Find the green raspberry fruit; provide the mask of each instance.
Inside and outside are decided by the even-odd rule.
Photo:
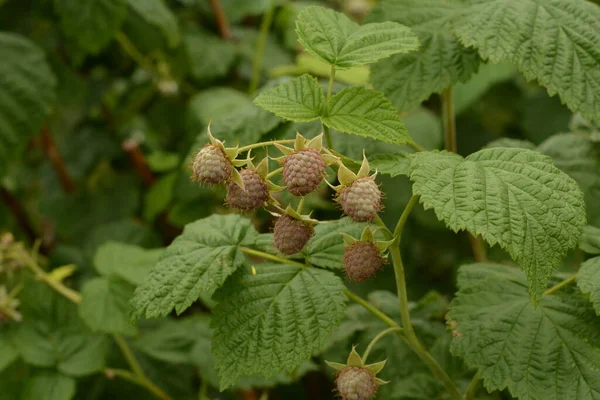
[[[376,393],[378,386],[375,376],[371,372],[364,368],[358,367],[347,367],[340,371],[335,382],[339,394],[343,400],[365,400],[371,397]]]
[[[371,221],[381,209],[381,192],[377,184],[372,177],[358,178],[349,186],[343,188],[339,194],[337,200],[340,204],[344,212],[356,221],[363,222]]]
[[[361,282],[374,277],[377,271],[381,269],[385,260],[381,257],[381,253],[373,243],[359,241],[346,248],[343,259],[347,277],[351,280],[357,282]]]
[[[299,252],[306,244],[313,235],[314,231],[313,227],[288,215],[283,215],[276,220],[274,227],[274,244],[277,249],[284,254],[289,255]]]
[[[192,167],[193,172],[192,179],[201,182],[211,184],[219,184],[224,183],[230,178],[232,171],[232,164],[227,158],[222,149],[212,144],[207,144],[198,152],[193,162]]]
[[[323,178],[326,165],[322,156],[318,150],[314,149],[303,149],[290,154],[283,160],[283,177],[286,184],[286,189],[295,196],[303,196],[315,190],[321,182]]]
[[[266,182],[261,178],[259,174],[251,170],[245,169],[240,171],[240,174],[245,187],[245,191],[233,181],[229,182],[228,190],[225,202],[230,207],[245,211],[253,211],[263,206],[270,196]]]

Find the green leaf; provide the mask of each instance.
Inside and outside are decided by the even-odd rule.
[[[584,227],[582,237],[581,235],[580,241],[579,248],[585,252],[591,254],[600,254],[600,228],[588,225]]]
[[[47,370],[37,372],[25,382],[23,392],[19,400],[70,400],[75,396],[76,388],[76,381],[72,378],[55,371]]]
[[[145,249],[138,246],[117,242],[108,241],[99,247],[94,257],[94,264],[98,272],[103,276],[120,278],[133,285],[141,285],[144,281],[152,268],[158,261],[164,249]]]
[[[55,8],[57,13],[60,17],[62,29],[66,35],[75,40],[80,47],[91,53],[97,53],[105,47],[119,30],[126,17],[127,11],[127,5],[126,0],[54,0]]]
[[[341,13],[322,7],[313,6],[304,8],[299,14],[296,23],[296,30],[300,42],[308,53],[340,69],[349,68],[371,63],[394,54],[411,52],[417,50],[419,46],[419,42],[416,36],[406,27],[400,24],[392,22],[373,23],[360,26]]]
[[[580,296],[563,291],[542,298],[535,310],[528,297],[525,277],[517,268],[492,264],[474,264],[460,267],[458,278],[459,291],[457,297],[452,301],[448,318],[454,330],[452,349],[453,354],[463,357],[470,368],[476,367],[487,391],[508,389],[513,396],[523,400],[545,399],[552,400],[572,399],[589,400],[597,399],[600,392],[600,379],[598,373],[600,366],[600,322],[589,302]]]
[[[467,81],[477,70],[480,60],[476,51],[460,44],[451,31],[453,21],[464,6],[457,2],[451,2],[444,0],[384,0],[381,5],[385,18],[401,23],[411,28],[418,36],[421,45],[417,52],[398,55],[378,63],[372,67],[371,80],[375,88],[384,92],[401,112],[410,110],[429,97],[433,93],[441,93],[444,89],[453,84]]]
[[[163,212],[167,209],[173,198],[174,190],[177,179],[179,175],[178,172],[173,172],[167,175],[166,175],[159,180],[145,193],[144,200],[144,210],[143,214],[145,220],[151,222]]]
[[[259,373],[269,377],[283,371],[292,371],[324,345],[334,326],[339,324],[344,314],[345,304],[344,286],[341,280],[331,272],[313,268],[282,264],[257,264],[256,275],[251,274],[249,269],[239,270],[217,294],[220,302],[213,312],[213,352],[221,380],[221,390],[229,387],[241,376],[247,376]]]
[[[127,4],[148,23],[159,28],[167,40],[170,47],[175,47],[179,44],[181,39],[179,31],[178,22],[176,18],[169,8],[164,4],[163,0],[127,0]]]
[[[55,100],[56,80],[45,59],[43,51],[32,42],[25,38],[18,35],[7,33],[0,33],[0,88],[0,150],[0,176],[4,175],[8,163],[18,158],[24,146],[30,138],[38,133]]]
[[[103,277],[89,279],[83,286],[81,294],[82,296],[82,301],[79,305],[79,315],[90,328],[94,331],[127,335],[134,335],[137,331],[136,327],[128,319],[129,301],[133,293],[134,287],[127,283],[120,280]]]
[[[236,58],[236,50],[234,45],[230,42],[221,39],[214,35],[203,32],[188,33],[184,37],[184,43],[190,66],[191,75],[196,79],[203,81],[207,81],[226,76],[233,64]]]
[[[351,218],[346,217],[336,221],[330,221],[318,224],[315,228],[315,235],[311,238],[302,251],[302,255],[305,257],[306,261],[313,265],[325,268],[338,269],[343,268],[342,260],[345,249],[341,233],[345,233],[358,239],[366,225],[366,224],[354,222]]]
[[[20,309],[23,314],[23,320],[18,327],[16,333],[13,337],[14,342],[21,356],[27,363],[40,367],[57,367],[59,371],[67,375],[78,377],[98,372],[104,368],[108,347],[107,336],[92,333],[78,317],[77,306],[41,282],[27,280],[21,298],[22,303]]]
[[[443,221],[454,231],[466,229],[475,235],[481,235],[491,245],[498,244],[512,256],[526,272],[533,302],[538,303],[545,289],[550,276],[568,250],[576,246],[585,222],[585,207],[582,194],[574,180],[554,166],[550,158],[539,153],[523,149],[494,148],[482,150],[464,158],[456,154],[445,152],[427,152],[417,153],[412,156],[410,178],[414,182],[413,193],[418,196],[426,209],[433,208],[438,218]]]
[[[391,175],[393,177],[400,175],[409,175],[410,159],[408,153],[394,153],[392,154],[380,154],[369,158],[369,163],[372,170],[376,170],[377,172]]]
[[[323,90],[317,79],[312,77],[308,73],[271,89],[261,92],[253,102],[278,116],[288,120],[299,122],[307,122],[319,118],[322,114],[324,108],[325,100]]]
[[[0,373],[7,367],[19,358],[19,354],[12,340],[12,331],[5,327],[0,330]]]
[[[495,62],[506,60],[516,64],[527,80],[537,80],[541,85],[546,87],[550,95],[558,94],[563,102],[573,111],[577,111],[590,120],[600,123],[600,68],[600,53],[596,44],[600,41],[600,9],[597,5],[585,0],[524,0],[516,2],[512,0],[473,0],[471,6],[464,9],[459,20],[455,26],[455,32],[465,45],[475,47],[483,58]]]
[[[344,89],[332,97],[328,115],[321,118],[324,123],[331,128],[341,132],[349,133],[394,144],[405,144],[412,141],[397,111],[382,93],[361,87],[353,87]]]
[[[174,319],[164,319],[153,329],[149,330],[145,330],[141,336],[132,343],[135,347],[147,355],[157,360],[172,364],[188,364],[191,362],[190,355],[191,349],[197,341],[199,335],[203,333],[202,316],[193,316],[193,317]],[[210,353],[206,353],[204,357],[210,357]]]
[[[583,293],[588,294],[597,314],[600,315],[600,257],[596,257],[586,261],[582,264],[577,277],[577,283],[579,288]]]
[[[137,287],[131,301],[133,318],[144,316],[148,318],[164,316],[168,314],[174,309],[179,314],[189,307],[204,292],[210,292],[221,286],[227,278],[243,264],[245,258],[238,246],[252,243],[257,234],[249,219],[236,215],[214,215],[187,225],[182,233],[164,252],[142,285]]]

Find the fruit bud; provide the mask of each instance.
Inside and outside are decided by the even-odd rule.
[[[274,226],[274,243],[276,248],[283,254],[290,255],[301,251],[314,233],[314,229],[309,223],[296,219],[289,215],[285,214],[277,219]]]
[[[243,188],[236,182],[232,180],[229,184],[225,203],[229,206],[244,211],[253,211],[263,206],[269,200],[269,192],[267,184],[261,176],[255,171],[248,169],[244,169],[239,172],[239,176],[243,184]]]

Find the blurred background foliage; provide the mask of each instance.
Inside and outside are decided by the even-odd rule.
[[[329,5],[362,22],[375,3],[369,0],[287,1],[283,0],[0,0],[0,174],[1,180],[0,231],[12,232],[17,239],[32,244],[38,239],[47,270],[74,263],[77,267],[62,278],[83,292],[105,284],[112,295],[125,298],[156,259],[158,249],[170,243],[186,224],[214,213],[225,213],[222,191],[207,190],[190,181],[189,158],[207,141],[206,126],[212,121],[212,134],[230,144],[242,145],[274,138],[292,138],[297,131],[310,138],[322,132],[319,124],[289,123],[251,104],[256,92],[306,72],[326,79],[328,68],[299,49],[293,24],[298,11],[310,4]],[[578,181],[586,196],[590,224],[600,228],[600,131],[533,82],[526,82],[510,64],[482,64],[470,80],[454,87],[459,153],[466,155],[490,145],[528,146],[552,156],[558,166]],[[210,354],[210,298],[206,297],[182,317],[140,322],[138,327],[121,326],[148,377],[175,399],[196,399],[202,381],[211,398],[257,399],[266,392],[273,399],[331,399],[331,375],[317,356],[293,374],[282,374],[268,381],[258,376],[242,380],[232,391],[217,393],[218,380]],[[403,244],[410,299],[422,299],[414,303],[415,327],[441,363],[460,381],[465,368],[447,352],[449,338],[443,316],[455,288],[454,277],[457,265],[474,260],[468,236],[451,232],[430,212],[417,207],[408,225]],[[32,359],[23,360],[6,350],[0,351],[0,399],[150,399],[155,397],[125,380],[111,379],[108,373],[87,375],[83,364],[96,373],[106,366],[125,365],[115,344],[103,338],[73,367]],[[392,336],[376,347],[376,357],[390,359],[383,378],[394,378],[394,383],[382,388],[381,399],[434,399],[440,388],[412,353]],[[36,322],[63,341],[81,323],[75,307],[33,283],[26,285],[23,317],[42,315]],[[365,343],[383,327],[356,305],[348,308],[348,317],[324,351],[324,358],[341,362],[352,344]],[[401,112],[410,134],[425,149],[443,149],[439,96],[434,94],[420,105]],[[394,290],[393,272],[388,268],[369,283],[347,285],[397,318],[396,299],[386,290]],[[393,224],[412,194],[407,178],[379,175],[385,198],[384,222]],[[365,148],[368,156],[400,150],[392,145],[334,132],[335,150],[357,160]],[[332,193],[326,187],[309,198],[306,204],[320,220],[338,219],[341,213],[328,200]],[[348,85],[370,85],[368,67],[339,72],[334,92]],[[272,18],[258,72],[259,82],[251,82],[264,14]],[[113,286],[108,267],[137,265],[139,275],[120,277]],[[263,210],[251,218],[260,232],[268,232],[273,218]],[[56,388],[55,397],[35,397],[48,381]],[[490,248],[487,256],[498,261],[508,259],[500,249]],[[574,251],[562,268],[568,271],[581,255]],[[10,334],[15,324],[0,322],[3,334]],[[19,103],[10,96],[13,92],[26,93]],[[400,110],[403,100],[386,92]],[[113,265],[104,259],[106,254],[114,256]],[[94,322],[78,313],[92,329]],[[66,313],[57,322],[54,313]]]

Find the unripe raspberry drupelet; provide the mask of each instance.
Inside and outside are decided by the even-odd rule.
[[[376,393],[378,386],[375,375],[365,368],[348,366],[340,371],[335,382],[337,390],[342,399],[343,400],[365,400],[370,398]]]
[[[381,192],[375,180],[371,177],[358,178],[350,185],[341,189],[337,199],[341,206],[344,212],[356,221],[363,222],[371,221],[381,209]]]
[[[228,206],[245,211],[253,211],[263,206],[269,197],[269,191],[266,183],[257,172],[248,169],[240,170],[240,174],[245,187],[245,191],[239,185],[232,181],[229,183],[227,195],[225,201]]]
[[[213,144],[207,144],[198,152],[193,162],[192,167],[193,172],[192,179],[201,182],[211,184],[219,184],[224,183],[229,180],[233,169],[232,165],[221,148]]]
[[[371,242],[358,241],[346,248],[343,259],[346,273],[349,279],[356,282],[361,282],[374,277],[377,271],[381,269],[384,261],[378,248]]]
[[[326,165],[324,160],[319,151],[315,149],[307,148],[292,153],[285,157],[283,164],[283,177],[286,183],[286,189],[295,196],[303,196],[315,190],[321,182],[323,178]]]
[[[275,247],[284,254],[289,255],[299,252],[314,234],[314,230],[312,226],[302,221],[296,219],[288,215],[283,215],[276,220],[273,233]]]

